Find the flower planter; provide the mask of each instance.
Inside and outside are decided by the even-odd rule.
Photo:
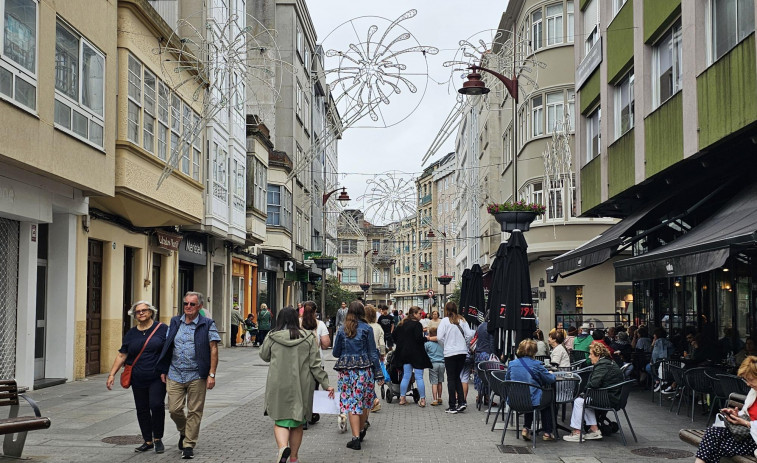
[[[331,257],[317,257],[313,259],[313,260],[317,267],[317,268],[322,269],[329,269],[335,260],[335,258]]]
[[[530,230],[530,224],[536,219],[537,215],[536,213],[527,211],[506,211],[493,213],[495,219],[501,226],[501,230],[504,232],[511,232],[517,229],[524,232]]]
[[[370,289],[371,285],[368,283],[362,283],[359,285],[362,291],[366,292]]]
[[[446,287],[451,282],[452,278],[452,277],[447,275],[443,275],[438,277],[437,278],[438,282],[442,285]]]

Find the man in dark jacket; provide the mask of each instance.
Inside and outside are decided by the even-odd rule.
[[[611,359],[609,350],[601,342],[594,342],[590,347],[589,358],[594,367],[585,388],[590,389],[604,388],[623,382],[623,375],[616,363]],[[571,416],[571,426],[573,430],[572,434],[564,435],[563,440],[571,442],[579,442],[579,431],[581,426],[582,414],[585,418],[585,423],[590,425],[590,432],[583,435],[585,440],[602,439],[602,434],[597,425],[596,415],[592,409],[584,409],[584,397],[577,397],[574,401],[573,410]],[[610,402],[614,407],[620,402],[621,390],[618,388],[608,391]]]
[[[166,383],[170,416],[175,423],[180,434],[178,446],[183,453],[182,459],[192,459],[194,455],[193,449],[197,442],[205,401],[206,391],[213,388],[215,384],[215,375],[218,362],[218,343],[221,339],[213,320],[199,314],[204,302],[204,296],[197,292],[187,292],[184,297],[183,308],[184,314],[171,319],[165,344],[159,358],[157,367],[161,374],[161,379]],[[185,415],[184,403],[188,409]]]

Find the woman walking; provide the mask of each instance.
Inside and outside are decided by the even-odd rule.
[[[313,395],[316,380],[334,398],[334,388],[329,386],[328,375],[323,369],[319,353],[319,344],[313,332],[300,328],[298,313],[293,307],[286,307],[278,314],[274,330],[265,338],[259,353],[262,360],[270,363],[266,384],[265,397],[265,409],[274,422],[274,434],[278,449],[277,463],[286,463],[291,456],[291,462],[296,463],[303,435],[303,424],[311,418]]]
[[[449,408],[445,412],[453,414],[464,411],[467,407],[467,400],[464,394],[462,382],[460,377],[468,351],[468,340],[472,338],[475,332],[471,330],[463,317],[458,314],[456,304],[450,301],[445,306],[445,318],[441,321],[437,330],[437,340],[443,344],[445,361],[445,368],[447,373],[448,383]]]
[[[354,300],[349,306],[344,325],[336,332],[332,354],[337,358],[334,369],[338,371],[338,387],[340,395],[340,412],[349,415],[349,421],[352,432],[352,439],[346,446],[356,451],[361,449],[361,444],[367,433],[369,414],[374,402],[374,377],[379,386],[383,385],[383,377],[372,328],[364,321],[365,313],[363,303]]]
[[[272,315],[265,303],[260,305],[260,311],[258,314],[258,332],[254,346],[262,345],[264,341],[266,336],[271,329]]]
[[[384,357],[386,352],[386,348],[384,338],[384,333],[383,329],[376,320],[377,320],[377,313],[376,309],[373,305],[369,304],[364,307],[365,313],[365,322],[369,324],[373,332],[374,340],[378,350],[380,362],[384,362]],[[381,408],[381,403],[379,397],[375,396],[374,399],[374,404],[370,411],[373,412],[378,412]],[[375,394],[375,386],[374,388],[374,396]]]
[[[138,301],[133,305],[128,313],[136,318],[137,324],[124,335],[123,342],[106,382],[106,386],[110,391],[114,383],[115,375],[124,364],[131,366],[131,386],[134,398],[138,422],[144,443],[134,450],[139,453],[154,449],[156,453],[164,453],[164,447],[162,440],[164,430],[166,386],[155,367],[166,339],[167,325],[153,319],[158,310],[147,301]]]
[[[423,370],[433,367],[424,347],[425,339],[422,326],[419,320],[421,310],[418,306],[409,307],[408,313],[392,334],[397,347],[395,352],[397,365],[403,365],[403,375],[400,385],[400,398],[399,405],[407,405],[406,396],[412,374],[414,373],[420,397],[418,404],[421,408],[426,406],[425,393],[425,385],[423,379]]]

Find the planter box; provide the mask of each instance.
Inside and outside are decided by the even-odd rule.
[[[517,229],[524,232],[530,230],[530,224],[536,219],[537,214],[533,212],[523,211],[507,211],[503,212],[498,212],[493,214],[495,219],[501,226],[501,230],[504,232],[511,232]]]

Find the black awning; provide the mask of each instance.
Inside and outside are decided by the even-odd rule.
[[[552,268],[548,273],[549,281],[556,281],[557,277],[579,272],[601,264],[620,252],[619,246],[633,243],[633,236],[636,235],[637,224],[644,219],[656,208],[669,199],[669,195],[643,207],[606,230],[600,235],[579,247],[552,259]]]
[[[735,196],[709,218],[678,239],[646,254],[615,262],[616,281],[634,281],[677,276],[692,275],[722,267],[731,253],[757,244],[757,182],[747,187]]]

